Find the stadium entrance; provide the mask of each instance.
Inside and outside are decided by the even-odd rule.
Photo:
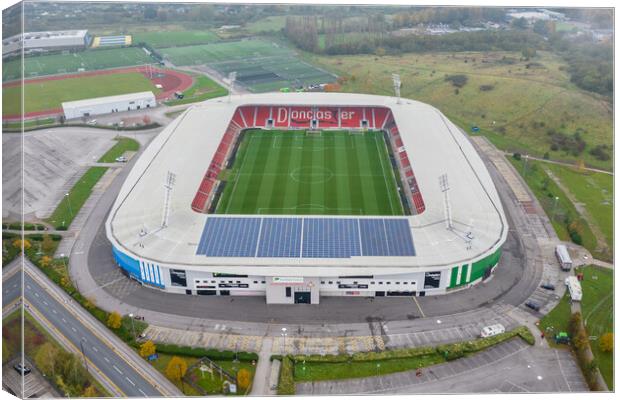
[[[296,292],[295,295],[295,304],[311,304],[311,292]]]

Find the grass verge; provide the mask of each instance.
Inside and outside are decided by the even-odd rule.
[[[105,173],[108,169],[105,167],[91,167],[86,172],[63,198],[51,215],[46,221],[55,226],[59,230],[66,230],[80,210],[83,205],[91,194],[94,186]]]
[[[470,341],[432,347],[409,348],[377,352],[366,352],[351,354],[295,356],[272,356],[282,360],[278,390],[278,395],[291,395],[295,393],[295,382],[360,378],[387,374],[422,368],[467,356],[483,350],[518,336],[532,346],[536,341],[527,327],[522,326],[508,332],[488,338],[483,338]]]
[[[111,163],[115,162],[116,158],[123,155],[125,152],[130,151],[136,152],[139,148],[139,143],[135,140],[130,138],[124,137],[120,137],[116,139],[117,143],[102,156],[98,161],[100,163]]]

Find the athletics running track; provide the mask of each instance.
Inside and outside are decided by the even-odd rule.
[[[135,72],[141,73],[151,81],[153,85],[158,84],[162,85],[163,89],[160,93],[156,95],[157,101],[171,97],[177,91],[183,91],[189,88],[193,83],[193,77],[184,73],[167,69],[152,68],[152,73],[155,77],[151,78],[146,66],[142,66],[136,67],[80,72],[79,73],[56,75],[41,77],[24,80],[24,84],[28,84],[46,81],[70,79],[88,76],[116,74],[122,73]],[[58,108],[25,113],[24,119],[28,119],[53,116],[62,114],[62,108]],[[23,116],[15,114],[3,116],[3,121],[14,120],[20,120]],[[22,82],[19,80],[3,83],[3,88],[19,86]],[[164,74],[160,77],[154,75]]]

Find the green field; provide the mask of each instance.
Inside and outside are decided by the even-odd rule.
[[[151,81],[142,74],[137,72],[88,76],[57,80],[51,80],[26,84],[24,88],[24,101],[25,113],[60,108],[62,102],[91,98],[116,95],[135,92],[150,91],[157,93],[161,90],[155,88]],[[19,114],[20,105],[7,100],[17,95],[21,90],[20,86],[3,88],[3,115],[12,115]]]
[[[330,74],[302,61],[289,49],[265,40],[244,40],[240,41],[215,43],[202,45],[166,48],[161,50],[162,55],[177,66],[206,64],[225,75],[233,71],[237,72],[237,81],[253,92],[273,91],[278,89],[296,84],[304,84],[332,82],[336,78]]]
[[[219,37],[214,32],[207,30],[184,30],[180,31],[164,31],[140,32],[132,34],[132,43],[137,44],[141,42],[144,42],[155,48],[161,48],[183,46],[215,42],[219,41]]]
[[[613,251],[613,176],[607,174],[585,171],[579,171],[575,168],[571,168],[552,164],[547,164],[547,168],[561,181],[564,186],[568,188],[577,201],[581,203],[591,217],[590,224],[598,226],[603,235],[610,252]]]
[[[252,130],[245,133],[231,171],[224,171],[222,177],[229,177],[216,211],[221,214],[320,214],[343,215],[402,215],[403,211],[382,133],[370,132],[363,134],[351,134],[347,132],[324,131],[320,135],[308,134],[302,131],[272,131]]]
[[[601,372],[610,390],[613,390],[613,353],[606,353],[601,351],[599,347],[599,342],[602,335],[609,332],[613,333],[613,318],[614,314],[613,309],[613,270],[592,266],[580,268],[577,270],[584,273],[584,279],[581,283],[582,286],[583,296],[581,303],[583,320],[588,333],[591,337],[591,345],[593,353],[598,363]]]
[[[194,84],[189,88],[183,92],[184,96],[182,99],[175,99],[164,102],[167,105],[175,105],[186,104],[200,101],[204,101],[213,98],[228,95],[228,90],[224,88],[208,77],[200,75],[194,77]]]
[[[24,78],[28,78],[45,75],[61,74],[78,72],[78,69],[82,68],[87,71],[92,70],[113,68],[146,64],[155,62],[142,48],[134,47],[123,48],[88,50],[76,53],[33,56],[24,58]],[[3,62],[3,81],[15,80],[21,78],[21,60],[17,59]]]
[[[244,41],[225,42],[191,46],[166,48],[161,50],[162,55],[176,65],[191,65],[212,63],[220,61],[237,60],[241,60],[260,57],[261,58],[275,56],[290,55],[293,53],[288,49],[263,40],[242,40]]]
[[[542,157],[548,151],[551,159],[574,161],[582,159],[589,165],[612,170],[613,160],[598,160],[588,152],[598,144],[611,146],[613,139],[613,105],[596,95],[579,89],[571,83],[566,64],[561,58],[550,53],[542,52],[529,61],[521,60],[521,53],[501,52],[459,52],[455,53],[412,53],[395,56],[321,56],[304,54],[307,60],[348,79],[342,86],[342,91],[388,95],[393,95],[391,73],[399,73],[402,81],[401,96],[429,103],[438,108],[454,122],[467,131],[474,125],[500,149],[525,153]],[[550,130],[572,136],[579,128],[588,146],[577,156],[561,150],[551,151]],[[446,80],[446,75],[462,74],[467,76],[467,83],[459,89]]]

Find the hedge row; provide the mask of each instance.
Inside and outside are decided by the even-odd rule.
[[[365,352],[355,353],[351,355],[347,354],[327,355],[304,355],[290,356],[291,360],[295,362],[339,363],[352,361],[354,362],[375,361],[379,361],[391,359],[402,359],[419,357],[438,353],[443,356],[448,361],[459,358],[467,354],[480,351],[517,336],[521,338],[527,343],[531,345],[535,344],[535,338],[528,328],[523,325],[511,331],[487,338],[483,338],[470,341],[436,346],[397,349],[379,352]],[[272,359],[283,359],[272,355]]]
[[[201,358],[202,357],[208,357],[209,359],[222,361],[225,360],[235,360],[235,352],[226,350],[221,351],[216,349],[197,348],[188,346],[180,346],[172,344],[157,343],[157,352],[174,355],[178,355]],[[237,359],[241,361],[258,361],[258,353],[246,352],[241,351],[236,353]]]
[[[583,324],[580,311],[575,313],[573,313],[569,321],[569,330],[571,337],[571,344],[574,351],[581,370],[591,391],[602,391],[606,390],[599,382],[599,373],[598,366],[595,359],[592,359],[589,353],[591,353],[590,344],[587,333]]]
[[[2,240],[13,239],[17,239],[21,238],[21,234],[17,233],[10,232],[6,232],[2,231]],[[26,234],[25,239],[33,241],[42,241],[45,234],[36,233],[38,234]],[[54,241],[58,241],[62,240],[62,236],[57,234],[46,234]]]
[[[283,357],[281,365],[278,385],[277,392],[278,395],[294,395],[295,393],[294,368],[294,364],[290,357],[286,356],[288,357]]]
[[[45,226],[40,224],[26,223],[24,223],[23,227],[24,230],[29,231],[37,230],[42,231],[40,230],[45,230]],[[3,223],[2,225],[2,229],[15,230],[21,230],[22,228],[22,227],[21,223]]]

